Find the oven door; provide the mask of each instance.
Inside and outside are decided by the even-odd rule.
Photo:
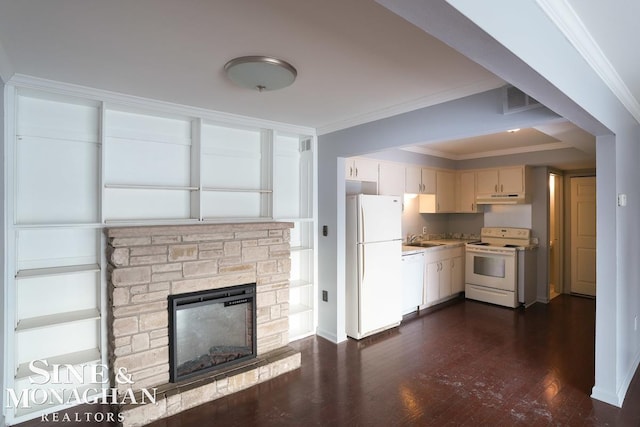
[[[466,268],[465,275],[466,283],[470,284],[511,291],[516,291],[517,281],[517,272],[516,251],[508,249],[484,247],[476,248],[472,246],[466,246]]]

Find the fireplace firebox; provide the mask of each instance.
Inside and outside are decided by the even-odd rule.
[[[169,296],[169,347],[170,381],[175,383],[185,379],[254,358],[256,354],[256,283]]]

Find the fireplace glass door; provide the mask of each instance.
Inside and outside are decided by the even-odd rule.
[[[169,296],[170,323],[169,327],[170,341],[170,381],[175,382],[255,357],[256,352],[255,283],[235,287],[185,294],[173,295]]]

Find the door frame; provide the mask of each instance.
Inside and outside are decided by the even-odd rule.
[[[548,267],[547,276],[547,300],[551,301],[552,264],[551,241],[553,237],[551,233],[552,215],[551,207],[552,201],[552,197],[555,196],[555,223],[557,228],[556,235],[558,240],[555,246],[557,255],[558,273],[556,289],[559,294],[567,293],[564,271],[565,261],[565,252],[567,245],[565,245],[566,214],[565,207],[565,195],[566,191],[565,176],[563,172],[549,168],[547,175],[548,215],[548,220],[547,224],[548,228],[549,243],[547,255],[547,263]],[[555,176],[555,190],[553,196],[551,193],[551,176]]]

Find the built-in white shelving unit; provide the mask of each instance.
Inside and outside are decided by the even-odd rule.
[[[176,106],[144,100],[120,99],[119,95],[65,88],[10,84],[10,117],[16,118],[7,128],[15,137],[7,151],[13,157],[7,180],[11,194],[7,201],[9,214],[5,246],[10,256],[4,292],[15,320],[6,333],[10,351],[5,386],[19,393],[30,386],[28,365],[32,360],[45,359],[51,364],[88,365],[106,364],[106,260],[103,230],[104,226],[278,220],[294,222],[291,232],[290,340],[314,334],[317,321],[316,269],[315,144],[314,132],[301,132],[272,124]],[[38,405],[13,411],[7,419],[14,424],[60,408]],[[76,383],[77,391],[85,390],[90,384]]]
[[[93,100],[23,89],[14,95],[15,138],[11,150],[14,154],[10,214],[12,224],[7,232],[8,239],[5,248],[12,252],[13,264],[5,281],[5,295],[13,312],[12,330],[7,331],[11,372],[6,373],[7,388],[12,388],[17,395],[32,387],[31,379],[40,377],[28,369],[30,362],[39,360],[71,366],[102,363],[103,357],[103,266],[100,203],[100,172],[102,143],[100,129],[101,102]],[[18,407],[11,416],[18,418],[47,408],[32,405],[28,408]]]

